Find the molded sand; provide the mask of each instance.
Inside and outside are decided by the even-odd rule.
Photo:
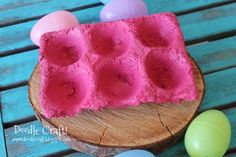
[[[48,118],[68,115],[71,116],[85,109],[97,110],[104,107],[116,108],[139,105],[142,103],[177,103],[184,100],[189,101],[195,100],[198,96],[191,63],[184,44],[184,40],[175,15],[171,13],[163,13],[131,19],[104,23],[82,24],[70,29],[54,32],[46,33],[41,38],[40,45],[40,73],[41,79],[40,96],[40,102],[45,114]]]

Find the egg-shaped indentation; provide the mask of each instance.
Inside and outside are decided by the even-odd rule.
[[[90,28],[89,35],[90,44],[92,49],[95,54],[105,56],[115,55],[116,56],[120,55],[124,53],[129,49],[131,42],[131,37],[128,26],[124,23],[122,22],[118,22],[116,23],[103,23],[94,25]]]
[[[76,106],[80,105],[88,94],[89,90],[90,82],[86,74],[77,74],[75,73],[71,74],[64,72],[53,75],[52,77],[48,78],[48,81],[46,82],[44,90],[45,100],[49,106],[53,107],[56,111],[62,112],[66,112],[70,109],[74,109],[77,107]]]
[[[70,65],[74,63],[84,54],[85,50],[85,46],[82,42],[81,44],[81,40],[78,35],[74,32],[72,32],[69,34],[65,32],[58,32],[60,33],[47,34],[41,39],[42,47],[42,55],[50,62],[56,65],[62,66],[66,66]]]
[[[178,87],[181,83],[184,78],[185,74],[186,75],[183,70],[181,70],[180,66],[175,58],[178,58],[167,52],[161,52],[163,51],[158,52],[158,50],[154,50],[148,53],[145,59],[145,67],[147,75],[152,82],[158,87],[164,89],[174,89]]]
[[[138,65],[119,64],[115,64],[112,63],[104,65],[98,72],[97,77],[97,83],[99,87],[100,92],[105,96],[113,100],[121,100],[128,99],[136,95],[138,92],[140,88],[141,84],[141,79],[139,76],[139,72],[135,66],[137,66]]]
[[[175,32],[174,33],[175,27],[172,22],[168,19],[163,17],[160,17],[156,18],[150,18],[143,20],[141,20],[135,24],[136,35],[138,40],[145,46],[148,47],[166,47],[170,46],[173,39]]]

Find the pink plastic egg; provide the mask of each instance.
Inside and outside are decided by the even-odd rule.
[[[73,27],[79,24],[79,22],[75,16],[71,13],[67,11],[55,11],[41,18],[32,28],[30,36],[33,43],[39,46],[39,42],[41,35],[42,35],[47,32],[56,31]]]
[[[116,20],[130,18],[139,16],[143,16],[148,14],[148,10],[146,4],[142,1],[144,0],[112,0],[104,6],[100,13],[100,17],[101,21],[114,21]]]

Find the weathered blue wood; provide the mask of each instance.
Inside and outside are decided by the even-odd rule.
[[[2,111],[2,115],[5,115],[1,118],[3,118],[3,123],[7,124],[8,123],[12,123],[16,121],[21,121],[22,119],[26,119],[30,117],[34,116],[34,112],[30,104],[28,97],[28,86],[22,86],[24,87],[13,88],[15,89],[8,90],[1,92],[2,98],[1,97]]]
[[[183,138],[180,142],[164,152],[160,154],[158,154],[158,157],[166,157],[179,156],[183,157],[188,156],[184,146],[184,143]],[[228,149],[232,149],[234,148],[235,150],[236,146],[236,107],[229,109],[224,111],[229,119],[230,121],[232,134],[231,132],[231,139],[230,148]]]
[[[232,0],[213,0],[215,1],[209,0],[198,0],[194,1],[184,0],[154,0],[156,1],[149,0],[145,0],[146,4],[148,5],[149,13],[163,12],[168,11],[174,12],[177,13],[187,11],[201,7],[205,7],[211,5],[219,4],[223,2],[223,3],[228,2],[232,2]]]
[[[187,48],[189,52],[197,62],[204,73],[208,73],[208,72],[236,65],[236,44],[234,44],[236,40],[236,36],[232,36],[234,37],[227,38],[220,40],[193,46]],[[32,50],[34,51],[30,51],[9,56],[0,58],[1,67],[0,65],[0,87],[18,83],[23,81],[27,81],[31,74],[36,64],[38,59],[37,55],[38,55],[37,50]]]
[[[59,4],[57,0],[44,1],[46,0],[30,0],[32,1],[25,0],[21,1],[13,0],[14,1],[8,0],[4,0],[0,5],[0,25],[5,24],[16,21],[27,19],[29,18],[41,16],[56,10],[68,10],[91,4],[95,4],[101,1],[97,0],[88,0],[90,1],[84,0],[77,1],[73,0],[61,1]],[[213,0],[215,1],[207,0],[201,0],[195,1],[181,0],[175,1],[177,0],[156,0],[154,4],[154,1],[146,0],[146,2],[150,7],[149,6],[150,13],[156,12],[156,10],[163,11],[168,11],[181,12],[199,7],[200,7],[217,4],[221,3],[225,3],[225,0]],[[233,1],[231,0],[226,0],[229,1]]]
[[[12,84],[13,83],[18,83],[23,81],[27,81],[32,72],[33,67],[35,66],[38,61],[38,50],[32,50],[34,51],[30,51],[22,53],[16,55],[12,55],[7,57],[0,58],[0,64],[1,62],[0,71],[0,87]]]
[[[178,19],[184,33],[185,40],[188,41],[204,38],[204,37],[209,36],[215,35],[220,33],[225,32],[236,30],[236,3],[231,4],[218,7],[194,13],[186,14],[188,15],[179,16]]]
[[[6,147],[4,133],[3,123],[2,119],[1,106],[0,107],[0,156],[2,157],[6,157],[7,153],[6,155]],[[1,94],[0,96],[0,101],[1,99]]]
[[[200,110],[204,110],[215,107],[219,106],[223,106],[227,104],[229,104],[236,103],[236,68],[233,68],[225,70],[210,74],[205,76],[206,88],[205,96],[201,107]]]
[[[192,57],[195,59],[200,66],[202,71],[205,73],[207,73],[231,66],[236,65],[236,36],[232,36],[234,37],[224,38],[224,39],[211,42],[208,42],[196,45],[190,46],[187,48]]]
[[[0,45],[1,49],[0,50],[0,54],[1,54],[6,51],[10,51],[29,46],[33,46],[33,44],[30,39],[30,32],[33,26],[37,21],[35,20],[33,21],[27,22],[9,26],[8,27],[4,27],[0,29],[0,37],[1,35],[0,41]],[[78,11],[74,12],[77,18],[79,19],[80,23],[89,23],[97,21],[99,21],[99,11],[102,7],[100,6],[98,7],[92,8]],[[17,36],[16,34],[17,32]]]
[[[187,41],[198,39],[220,33],[229,31],[236,30],[236,20],[234,20],[236,17],[236,2],[231,4],[222,6],[193,13],[181,16],[178,18],[186,40]],[[0,54],[2,54],[12,50],[28,47],[34,44],[30,41],[29,34],[31,29],[33,25],[36,21],[32,21],[14,25],[8,27],[4,27],[0,29],[0,36],[3,38],[0,38]],[[92,8],[74,12],[78,18],[83,23],[89,23],[99,21],[99,13],[102,7],[102,6]],[[149,7],[151,8],[151,12],[159,12],[159,10],[151,5],[157,2],[151,1],[154,3],[149,2]],[[175,6],[176,8],[179,6]],[[168,10],[171,11],[173,10]]]
[[[8,153],[9,157],[15,157],[38,156],[44,156],[50,154],[56,153],[70,149],[69,146],[60,141],[52,134],[46,134],[49,133],[48,132],[45,127],[45,130],[47,133],[43,132],[44,127],[43,127],[39,121],[35,121],[27,123],[17,126],[19,127],[26,130],[26,129],[35,131],[37,130],[38,134],[36,135],[30,132],[17,132],[20,130],[18,129],[15,130],[15,127],[12,127],[5,130],[6,141]],[[19,140],[24,140],[25,137],[25,141],[16,141]]]
[[[96,4],[100,2],[99,0],[78,0],[80,1],[70,0],[62,1],[58,2],[57,0],[52,0],[48,1],[42,0],[32,0],[30,1],[26,0],[20,1],[14,0],[12,1],[8,0],[3,3],[3,5],[1,2],[0,7],[0,25],[3,25],[12,22],[34,17],[42,16],[51,12],[58,10],[68,10],[85,6],[93,4]]]

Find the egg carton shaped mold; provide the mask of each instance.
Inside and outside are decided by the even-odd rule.
[[[41,37],[39,58],[41,83],[39,96],[41,105],[47,117],[71,116],[85,109],[98,110],[102,108],[123,108],[129,106],[135,106],[144,103],[177,103],[181,101],[191,101],[197,99],[198,95],[197,89],[193,74],[193,68],[186,50],[182,33],[179,26],[175,15],[171,13],[161,13],[152,15],[112,22],[85,24],[81,24],[73,28],[59,31],[46,33]]]

